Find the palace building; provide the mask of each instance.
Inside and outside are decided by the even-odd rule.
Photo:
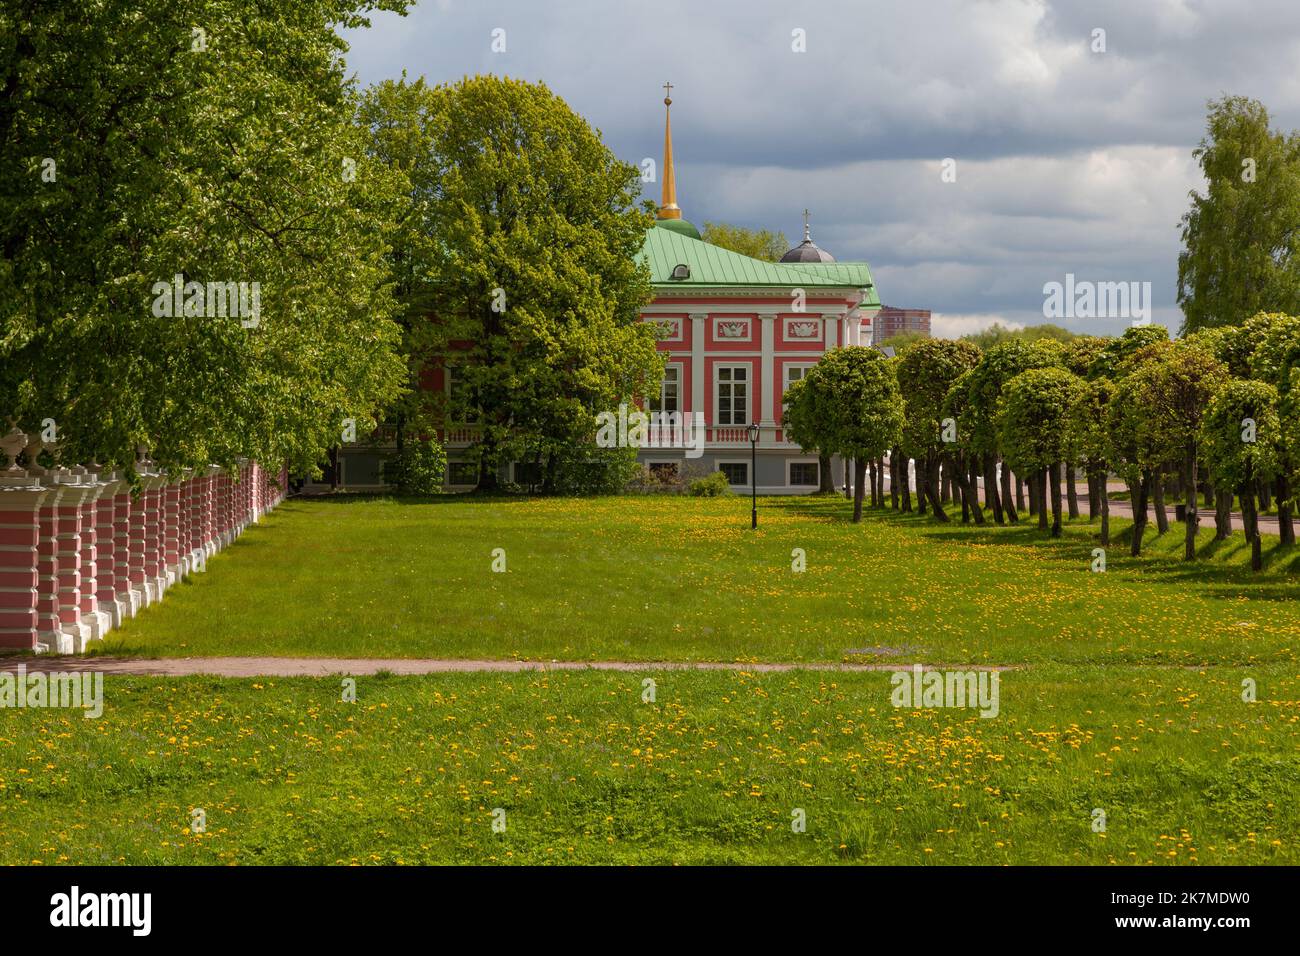
[[[881,304],[866,262],[840,262],[813,242],[806,209],[803,240],[775,262],[752,258],[703,241],[677,204],[670,117],[671,97],[666,95],[661,205],[641,252],[651,274],[653,299],[641,309],[642,320],[660,325],[659,349],[665,353],[667,371],[658,396],[646,396],[647,411],[662,413],[686,426],[652,426],[638,457],[650,470],[675,469],[684,478],[721,469],[736,491],[749,491],[751,460],[756,460],[756,485],[759,494],[813,493],[821,485],[820,460],[789,440],[782,427],[782,398],[786,388],[812,367],[826,350],[842,345],[872,345],[872,324]],[[340,448],[321,485],[361,489],[384,488],[383,463],[395,452],[391,428],[381,428],[367,440]],[[470,451],[478,436],[474,425],[451,426],[439,432],[448,454],[447,487],[451,490],[472,490],[479,476]],[[535,481],[534,466],[520,462],[501,465],[500,478],[526,487]],[[429,370],[427,386],[450,394],[453,384],[440,366]],[[757,443],[751,448],[749,426],[757,426]],[[838,459],[832,461],[833,474],[840,475]],[[693,447],[684,448],[687,430]]]
[[[665,97],[666,116],[661,205],[642,251],[651,271],[654,299],[642,309],[642,320],[659,324],[663,330],[659,346],[666,354],[666,373],[659,397],[651,397],[650,409],[704,415],[703,455],[690,460],[680,448],[643,448],[638,457],[649,466],[724,471],[737,492],[750,488],[751,449],[748,426],[758,425],[756,490],[764,494],[810,493],[820,485],[819,460],[788,440],[782,428],[782,397],[786,388],[812,367],[826,350],[842,345],[871,345],[873,320],[881,305],[866,262],[839,262],[812,241],[806,211],[803,240],[775,263],[751,258],[705,242],[677,205],[670,116],[671,97]]]

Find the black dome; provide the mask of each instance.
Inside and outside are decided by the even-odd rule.
[[[819,263],[835,262],[834,256],[820,248],[811,240],[808,219],[809,211],[805,210],[804,238],[802,242],[785,253],[779,261],[785,263]]]
[[[780,262],[805,262],[809,263],[826,262],[835,262],[834,256],[819,247],[809,239],[806,239],[797,246],[791,249],[781,257]]]

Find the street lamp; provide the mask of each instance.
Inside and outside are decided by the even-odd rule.
[[[751,445],[751,496],[752,500],[751,523],[751,529],[757,529],[756,488],[756,448],[760,435],[760,426],[756,423],[751,423],[747,429],[747,435]]]

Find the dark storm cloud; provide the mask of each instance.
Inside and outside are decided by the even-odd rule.
[[[797,239],[805,205],[814,211],[815,239],[839,257],[870,260],[886,300],[958,315],[1041,322],[1042,285],[1070,272],[1098,280],[1153,282],[1158,317],[1179,324],[1174,297],[1179,218],[1199,180],[1189,153],[1203,132],[1205,101],[1229,91],[1263,99],[1280,126],[1300,126],[1300,5],[1291,0],[1249,2],[958,0],[927,2],[692,2],[616,3],[603,0],[462,3],[423,2],[406,18],[376,15],[373,29],[351,34],[350,65],[365,83],[407,72],[443,82],[486,71],[543,81],[600,129],[614,151],[631,163],[660,156],[663,80],[673,80],[679,199],[688,217],[776,228]],[[939,183],[939,162],[947,156],[958,160],[958,182]],[[491,30],[506,30],[507,53],[491,53]],[[1123,322],[1079,321],[1076,326],[1111,333]],[[792,52],[792,30],[805,30],[807,53]],[[1097,28],[1106,30],[1106,53],[1090,49]]]

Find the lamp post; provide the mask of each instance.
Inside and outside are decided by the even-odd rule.
[[[747,429],[747,435],[751,445],[751,497],[752,501],[751,522],[751,529],[757,529],[756,488],[756,447],[760,434],[760,426],[756,423],[751,423]]]

